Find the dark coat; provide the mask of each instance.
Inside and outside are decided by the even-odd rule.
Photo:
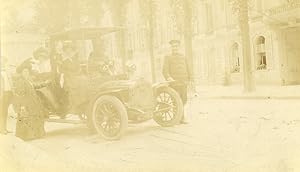
[[[163,76],[164,76],[166,80],[168,77],[172,77],[174,80],[181,81],[185,82],[190,80],[190,73],[186,58],[181,54],[171,54],[173,55],[166,56],[164,60],[163,69]]]
[[[61,66],[61,73],[63,73],[68,76],[79,75],[80,73],[80,64],[77,58],[70,58],[63,60]]]
[[[39,138],[45,135],[44,126],[44,118],[46,114],[45,110],[42,105],[41,101],[35,90],[46,86],[48,84],[42,83],[38,83],[26,80],[22,76],[16,81],[15,97],[14,106],[15,110],[18,115],[18,118],[16,126],[16,136],[21,138],[25,140],[29,140]]]

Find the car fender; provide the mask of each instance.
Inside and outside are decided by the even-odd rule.
[[[178,85],[182,85],[183,83],[184,82],[173,80],[171,81],[167,81],[156,83],[152,85],[154,93],[156,94],[156,91],[161,88],[166,87],[170,87],[174,89],[174,86]]]
[[[170,84],[174,81],[165,81],[157,83],[156,83],[152,85],[153,91],[155,96],[157,94],[157,90],[164,87],[170,87]]]
[[[152,87],[154,92],[156,93],[156,90],[160,89],[158,88],[167,87],[172,87],[172,85],[175,85],[180,82],[176,81],[172,80],[174,81],[165,81],[153,84]]]
[[[117,88],[119,89],[110,89],[98,92],[95,96],[91,97],[93,98],[89,100],[88,111],[89,109],[89,112],[92,107],[94,103],[100,96],[109,94],[112,95],[117,96],[115,97],[119,98],[117,94],[118,92],[123,91],[126,89]]]
[[[152,84],[152,88],[155,90],[160,87],[164,87],[169,86],[171,82],[174,82],[172,81],[162,81],[164,82],[160,82]]]

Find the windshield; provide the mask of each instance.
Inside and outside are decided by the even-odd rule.
[[[88,70],[89,68],[93,70],[99,70],[103,69],[103,65],[106,64],[109,69],[111,70],[111,74],[116,75],[120,74],[123,72],[119,69],[123,69],[122,68],[121,58],[116,57],[115,49],[113,49],[112,41],[108,40],[98,39],[91,40],[87,40],[65,41],[59,41],[55,42],[54,50],[56,55],[61,56],[62,60],[66,59],[73,56],[76,56],[76,60],[78,60],[82,68],[86,68],[82,70]]]

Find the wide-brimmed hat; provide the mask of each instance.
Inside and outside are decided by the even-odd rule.
[[[32,59],[28,59],[23,62],[16,68],[16,72],[18,73],[22,73],[25,69],[28,69],[30,72],[32,69]]]

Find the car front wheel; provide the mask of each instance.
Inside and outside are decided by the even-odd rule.
[[[182,118],[183,114],[183,104],[179,94],[173,89],[170,87],[162,87],[157,90],[156,97],[156,102],[157,102],[153,119],[160,125],[164,127],[174,126],[175,125],[179,123]]]
[[[126,129],[128,125],[128,118],[126,109],[122,102],[116,97],[108,95],[104,95],[100,97],[95,101],[95,102],[92,109],[92,120],[93,126],[97,132],[98,133],[104,138],[108,140],[115,140],[119,139]]]

